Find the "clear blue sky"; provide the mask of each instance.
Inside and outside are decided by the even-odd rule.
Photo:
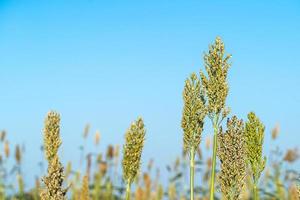
[[[0,129],[7,129],[11,143],[26,143],[25,170],[35,169],[36,164],[41,158],[39,147],[42,141],[43,120],[47,111],[53,109],[59,111],[62,116],[62,125],[63,149],[61,153],[63,160],[76,160],[79,156],[78,146],[82,142],[81,138],[83,127],[87,122],[91,123],[93,134],[98,128],[102,135],[101,140],[102,150],[108,144],[123,144],[123,135],[132,120],[139,116],[143,116],[147,127],[147,138],[143,156],[145,161],[155,156],[155,160],[163,166],[181,153],[182,141],[182,132],[180,126],[182,106],[182,91],[185,79],[192,72],[203,69],[203,53],[216,36],[221,36],[226,44],[227,51],[233,54],[232,60],[233,64],[229,74],[230,90],[228,105],[232,108],[232,113],[244,118],[248,112],[254,110],[266,125],[266,153],[271,148],[270,139],[270,131],[277,122],[281,124],[281,134],[278,142],[284,149],[299,145],[300,99],[300,1],[292,1],[158,1],[98,1],[94,0],[74,1],[53,0],[49,1],[36,1],[0,0],[0,89],[1,93],[0,108]],[[211,126],[207,124],[208,131],[204,132],[204,139],[211,131]],[[31,180],[35,172],[25,174]]]

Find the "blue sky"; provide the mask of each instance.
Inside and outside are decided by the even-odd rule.
[[[182,132],[180,126],[182,106],[182,91],[185,79],[192,72],[203,69],[203,53],[216,36],[221,36],[225,43],[227,51],[232,54],[232,67],[229,73],[230,93],[227,101],[233,113],[244,119],[249,111],[255,111],[266,125],[266,152],[275,144],[270,142],[270,130],[279,122],[281,129],[281,135],[277,144],[284,148],[291,148],[299,145],[300,95],[299,91],[300,79],[300,49],[300,5],[299,1],[163,1],[112,1],[108,2],[92,0],[86,1],[17,1],[0,0],[0,89],[1,93],[0,110],[0,129],[6,129],[12,142],[26,144],[25,170],[32,169],[42,157],[38,150],[42,140],[42,130],[44,117],[48,110],[54,109],[62,114],[62,125],[63,149],[61,153],[63,160],[78,160],[79,154],[78,147],[82,142],[82,130],[87,122],[91,124],[92,135],[97,129],[102,133],[100,150],[109,144],[123,144],[123,135],[132,120],[139,116],[143,116],[147,127],[147,138],[143,155],[145,160],[155,157],[156,162],[163,166],[181,153],[182,141]],[[206,124],[208,131],[204,132],[203,139],[212,132],[210,124]],[[36,172],[31,172],[25,175],[31,180]]]

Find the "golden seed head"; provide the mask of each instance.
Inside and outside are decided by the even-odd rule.
[[[52,158],[56,155],[61,144],[60,133],[60,115],[57,113],[52,111],[47,114],[44,124],[45,122],[44,131],[44,144],[45,154],[48,161],[52,160]]]
[[[275,124],[277,125],[273,128],[272,133],[272,139],[275,140],[276,140],[279,134],[280,130],[280,128],[279,124]]]
[[[48,113],[45,120],[44,135],[44,141],[45,155],[48,162],[48,168],[47,170],[48,174],[42,179],[45,184],[45,189],[41,193],[41,200],[65,200],[65,196],[67,189],[62,189],[64,179],[63,168],[58,156],[58,149],[61,145],[60,132],[60,117],[58,113],[52,111]]]
[[[142,150],[144,145],[145,135],[146,132],[142,118],[138,118],[135,122],[132,123],[130,127],[127,131],[125,135],[125,143],[123,147],[123,159],[122,163],[123,169],[123,178],[131,184],[134,180],[137,174],[140,167]]]
[[[100,132],[98,131],[96,131],[94,141],[96,146],[97,144],[98,146],[100,139]]]
[[[232,65],[228,62],[232,55],[225,55],[225,48],[224,44],[221,39],[217,37],[214,44],[209,47],[209,52],[204,54],[204,60],[205,68],[207,73],[206,77],[203,72],[200,72],[201,79],[204,87],[206,89],[208,101],[208,111],[211,118],[215,115],[219,115],[225,107],[225,103],[229,88],[227,81],[227,77],[228,69]],[[223,115],[227,115],[228,110],[224,110]]]
[[[221,171],[218,178],[219,178],[222,193],[225,199],[239,199],[242,190],[244,185],[246,173],[245,149],[244,132],[244,126],[242,120],[237,120],[239,119],[235,116],[230,119],[228,119],[227,124],[227,131],[223,134],[222,129],[218,135],[218,147],[217,154],[221,162]]]
[[[42,179],[45,184],[46,188],[42,191],[41,195],[41,199],[44,200],[65,200],[66,189],[62,189],[64,177],[63,171],[63,167],[62,166],[57,155],[55,155],[51,160],[48,167],[48,175]]]
[[[86,174],[83,178],[81,190],[81,196],[80,200],[88,200],[90,199],[89,192],[89,182],[88,177]]]
[[[252,176],[254,180],[254,181],[258,181],[262,171],[264,170],[266,161],[266,158],[262,156],[262,155],[264,136],[265,127],[264,126],[257,116],[256,116],[254,112],[250,112],[248,115],[248,120],[246,123],[245,130],[246,152],[247,160],[249,164],[252,171]]]
[[[287,162],[292,163],[296,161],[300,156],[299,152],[297,148],[293,148],[295,149],[288,149],[284,157],[284,160]]]
[[[144,193],[143,188],[139,186],[138,186],[135,193],[135,199],[137,200],[141,200],[145,199],[144,196],[145,196]]]
[[[183,140],[184,146],[184,151],[189,152],[193,148],[195,152],[200,143],[202,131],[203,131],[204,119],[206,115],[204,92],[204,90],[199,79],[194,72],[190,77],[190,78],[186,80],[184,89],[183,94],[184,105],[181,126],[183,128],[184,134]]]

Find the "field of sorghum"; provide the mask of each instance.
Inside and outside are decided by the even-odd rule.
[[[265,127],[261,120],[253,111],[249,112],[247,119],[240,119],[231,113],[226,101],[229,91],[227,79],[231,55],[226,54],[224,45],[220,38],[216,38],[215,42],[210,46],[208,51],[204,56],[205,72],[201,71],[199,77],[195,72],[186,80],[183,93],[183,109],[181,126],[183,130],[183,142],[182,153],[174,162],[167,166],[157,166],[153,160],[148,161],[147,170],[142,171],[140,167],[142,160],[142,152],[145,138],[147,134],[143,119],[139,118],[131,124],[125,134],[124,146],[121,150],[119,145],[109,145],[106,152],[85,152],[82,146],[82,162],[85,167],[84,171],[73,169],[71,161],[64,167],[60,161],[58,151],[62,143],[60,136],[60,116],[57,112],[51,111],[46,115],[43,133],[44,138],[42,151],[48,164],[47,173],[36,179],[35,187],[27,191],[24,190],[24,184],[22,166],[22,148],[18,144],[15,148],[14,157],[9,153],[11,148],[7,139],[5,130],[1,132],[0,140],[3,151],[0,155],[0,199],[35,199],[51,200],[72,199],[76,200],[99,199],[116,199],[156,200],[167,199],[173,200],[180,199],[223,199],[227,200],[244,199],[280,199],[286,199],[293,200],[300,199],[300,172],[289,168],[284,164],[296,162],[299,157],[299,153],[297,148],[284,151],[278,147],[274,147],[267,158],[263,153],[265,131]],[[202,155],[203,150],[199,146],[204,123],[209,123],[213,134],[211,138],[204,139],[206,151],[212,147],[212,156],[205,160]],[[163,184],[160,180],[160,169],[166,167],[168,172],[168,184]],[[18,187],[14,189],[12,184],[7,181],[8,176],[15,176],[18,181]],[[15,164],[12,169],[8,169],[5,164],[7,160],[15,159]],[[272,140],[276,140],[279,133],[278,125],[271,133]],[[100,133],[96,132],[94,136],[94,145],[99,145]],[[83,141],[90,133],[88,124],[83,131]],[[118,170],[120,164],[123,171]]]

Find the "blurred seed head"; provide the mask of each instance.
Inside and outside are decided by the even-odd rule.
[[[112,160],[114,156],[114,147],[111,145],[110,144],[107,148],[106,155],[106,159],[108,160]]]
[[[100,131],[96,131],[95,135],[94,142],[96,146],[99,145],[100,139]]]
[[[21,150],[19,145],[16,145],[15,152],[15,159],[18,165],[20,165],[21,164],[22,156]]]
[[[279,124],[276,124],[272,131],[272,139],[275,140],[276,140],[278,136],[280,131],[280,127]]]
[[[5,141],[4,146],[4,151],[6,158],[8,158],[10,154],[10,150],[9,143],[8,141]]]
[[[88,136],[90,129],[90,124],[86,124],[83,132],[83,137],[85,140]]]
[[[0,133],[0,141],[3,142],[5,140],[6,136],[6,131],[4,130],[3,129]]]
[[[287,163],[292,163],[299,159],[300,155],[298,149],[296,148],[292,149],[288,149],[284,157],[284,161],[289,162]]]

